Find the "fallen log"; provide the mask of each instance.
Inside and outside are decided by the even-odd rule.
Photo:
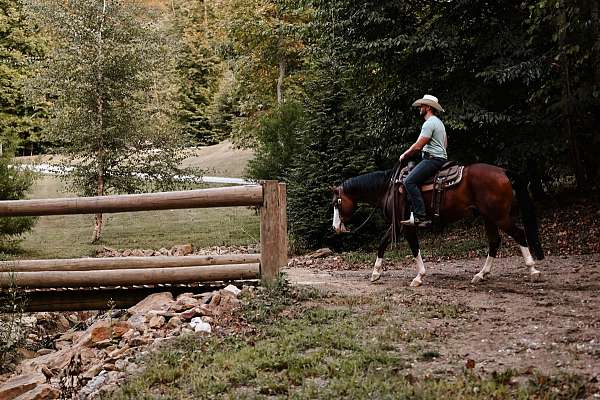
[[[82,271],[128,269],[167,268],[213,265],[248,264],[260,263],[260,254],[229,254],[225,255],[192,255],[175,257],[175,256],[129,257],[88,258],[66,259],[31,260],[0,261],[0,272],[29,272],[52,271]]]
[[[214,281],[249,279],[258,279],[260,272],[260,264],[255,263],[247,264],[213,265],[164,268],[124,269],[81,271],[51,271],[29,272],[0,272],[0,288],[18,287],[23,288],[81,287],[144,285],[187,283]]]

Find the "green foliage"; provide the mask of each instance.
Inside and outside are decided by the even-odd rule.
[[[158,190],[175,186],[175,175],[184,173],[178,165],[185,155],[179,151],[184,142],[176,120],[177,103],[174,98],[177,90],[173,58],[169,49],[176,44],[166,32],[167,22],[149,7],[136,2],[105,1],[99,2],[91,0],[72,2],[31,0],[30,10],[44,28],[49,30],[55,39],[51,58],[45,60],[45,64],[34,84],[53,93],[55,118],[49,132],[56,142],[61,144],[68,157],[66,164],[74,167],[70,178],[76,191],[85,195],[101,195],[112,192],[130,193],[148,189],[140,176],[153,182]],[[67,80],[63,71],[70,71]]]
[[[231,0],[223,3],[218,16],[221,26],[221,35],[220,53],[227,61],[236,81],[234,98],[238,98],[236,114],[232,122],[232,134],[235,141],[242,146],[249,147],[255,145],[259,118],[277,105],[287,100],[292,100],[301,94],[305,71],[306,44],[304,34],[309,18],[309,12],[303,1],[289,0]]]
[[[23,170],[16,166],[11,165],[13,158],[9,156],[10,151],[5,151],[4,155],[0,156],[0,200],[14,200],[23,199],[33,183],[34,177],[32,171]],[[0,219],[0,248],[4,251],[14,250],[14,246],[18,243],[19,237],[24,233],[32,229],[36,219],[31,217],[5,217]]]
[[[37,37],[33,27],[25,18],[20,1],[0,0],[0,155],[3,147],[14,147],[24,141],[36,140],[44,110],[41,106],[28,103],[23,90],[24,81],[31,75],[31,64],[34,59],[41,56],[43,52],[41,41]]]
[[[255,158],[249,162],[248,170],[248,174],[251,178],[258,179],[265,179],[284,180],[285,176],[295,155],[299,148],[299,127],[303,125],[303,112],[302,105],[294,102],[287,102],[274,109],[271,113],[260,118],[256,139],[257,143],[256,149]]]
[[[257,399],[287,398],[298,399],[431,399],[448,398],[465,400],[490,399],[567,399],[584,397],[592,389],[583,376],[560,374],[552,378],[539,374],[529,376],[531,382],[515,383],[516,378],[528,378],[512,369],[483,373],[461,372],[426,364],[438,358],[450,357],[437,349],[446,349],[443,339],[430,327],[416,330],[410,329],[411,323],[438,318],[451,326],[465,324],[465,314],[475,311],[458,309],[448,313],[432,313],[436,308],[449,306],[441,303],[423,303],[411,292],[407,301],[410,307],[397,303],[400,293],[343,297],[327,296],[324,300],[310,296],[301,296],[292,288],[282,285],[267,293],[263,291],[249,299],[240,319],[222,328],[229,334],[207,336],[183,335],[136,361],[145,368],[139,375],[130,377],[111,393],[103,396],[112,399],[155,398],[157,393],[166,398],[196,398]],[[435,374],[418,374],[424,368],[435,370]]]
[[[597,158],[588,155],[600,151],[597,115],[592,110],[598,108],[598,77],[593,76],[591,67],[597,54],[594,45],[592,8],[596,1],[586,5],[581,2],[537,2],[538,8],[519,3],[501,2],[477,6],[467,1],[420,3],[389,1],[363,4],[344,0],[311,2],[313,18],[309,35],[311,46],[311,70],[306,76],[306,119],[301,131],[300,145],[289,174],[290,230],[298,243],[311,247],[337,244],[330,228],[331,209],[327,187],[364,172],[389,168],[405,148],[416,141],[422,122],[410,104],[425,93],[437,95],[447,112],[441,116],[449,134],[449,157],[464,163],[485,162],[509,168],[525,174],[538,190],[558,177],[573,174],[583,167],[589,177],[598,175]],[[566,56],[572,77],[556,73],[555,59],[564,60]],[[373,237],[345,239],[357,247],[373,241]],[[548,40],[548,33],[558,29],[566,32],[566,38],[556,35],[554,44]],[[573,135],[566,134],[564,122],[571,121]],[[573,24],[560,23],[561,12]],[[589,46],[577,46],[580,39]],[[575,109],[583,114],[575,118]]]
[[[11,372],[19,358],[18,349],[26,342],[26,333],[21,323],[24,312],[24,307],[26,302],[26,298],[22,290],[16,287],[14,283],[14,274],[10,271],[4,275],[11,281],[9,287],[0,293],[0,373]]]
[[[181,91],[182,105],[181,116],[185,133],[196,140],[199,144],[206,145],[214,144],[223,139],[223,131],[215,128],[211,122],[209,109],[219,85],[219,79],[222,75],[223,63],[215,48],[215,40],[214,36],[215,28],[214,4],[205,1],[203,2],[183,2],[174,9],[176,17],[175,25],[179,28],[183,47],[179,60],[178,70],[182,77]]]

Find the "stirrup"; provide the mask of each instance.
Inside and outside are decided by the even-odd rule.
[[[424,227],[429,227],[432,225],[432,221],[425,219],[415,218],[414,214],[412,211],[409,219],[400,222],[401,225],[409,226]]]

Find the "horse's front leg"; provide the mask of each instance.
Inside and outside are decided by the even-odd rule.
[[[405,237],[411,249],[412,253],[415,258],[417,269],[417,275],[412,281],[410,285],[412,287],[417,287],[422,285],[422,278],[426,273],[425,267],[421,256],[417,234],[416,228],[412,227],[411,228],[405,227]]]
[[[485,225],[486,233],[488,240],[489,247],[488,256],[482,269],[472,279],[471,283],[475,284],[480,282],[484,280],[491,272],[492,263],[496,256],[501,243],[501,239],[497,225],[490,221],[485,220]]]
[[[370,280],[372,282],[379,280],[383,272],[383,257],[386,250],[391,240],[392,228],[391,225],[381,240],[378,250],[377,256],[372,273]]]

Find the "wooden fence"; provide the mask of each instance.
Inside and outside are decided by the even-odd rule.
[[[277,278],[281,266],[287,265],[287,234],[286,185],[275,181],[266,181],[259,185],[204,189],[146,194],[105,196],[95,197],[0,201],[0,217],[107,213],[192,208],[255,206],[260,208],[260,254],[165,257],[135,257],[5,261],[0,263],[0,289],[14,285],[18,287],[39,288],[117,286],[190,283],[261,278],[264,284],[272,284]]]

